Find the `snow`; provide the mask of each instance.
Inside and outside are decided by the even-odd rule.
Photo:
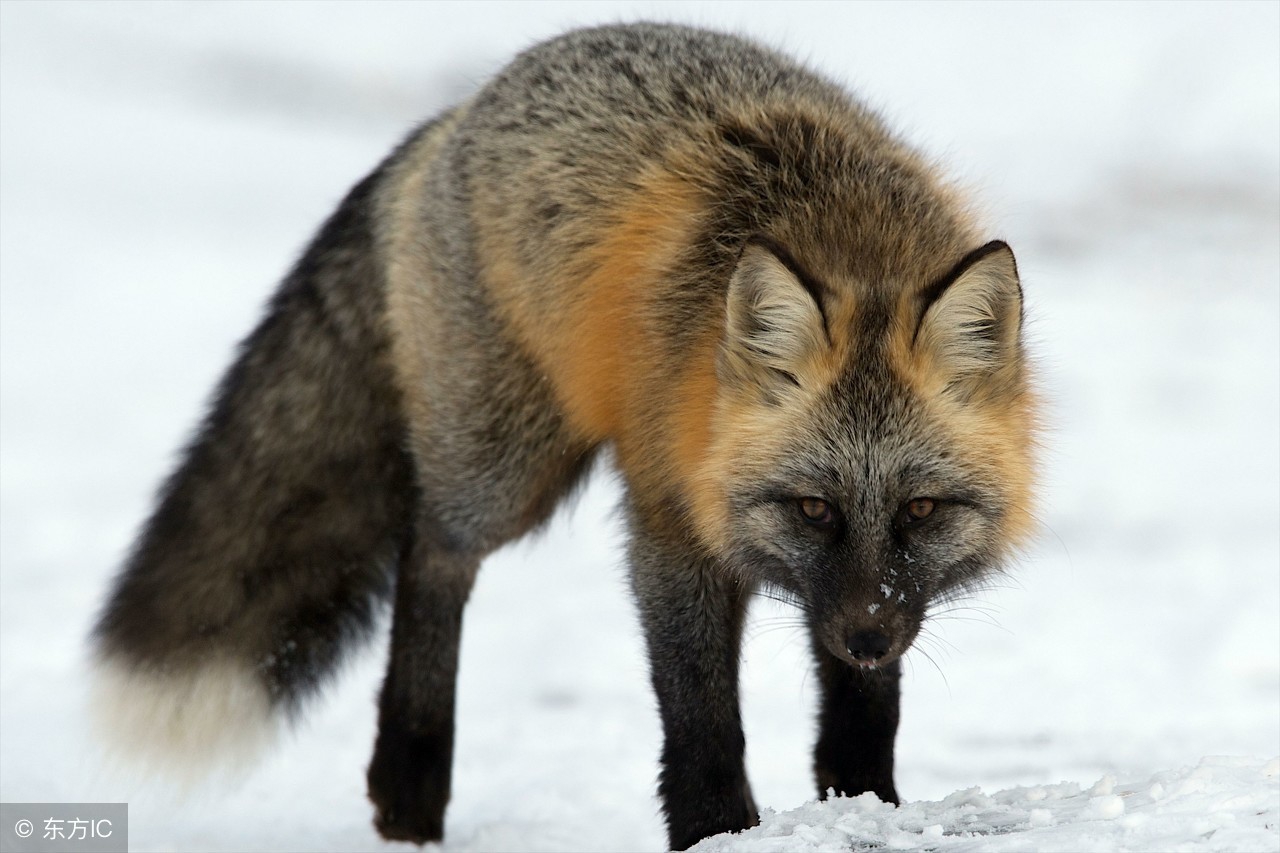
[[[386,638],[359,653],[301,726],[233,788],[206,788],[185,799],[102,765],[87,736],[84,635],[112,574],[212,386],[278,278],[331,207],[412,125],[469,91],[521,47],[574,25],[645,17],[681,20],[753,33],[847,82],[975,192],[993,227],[1018,253],[1047,413],[1042,541],[998,587],[939,616],[908,657],[895,810],[868,797],[815,802],[808,766],[815,690],[799,615],[765,600],[754,608],[742,673],[748,768],[764,815],[760,828],[703,842],[702,850],[1280,850],[1280,280],[1280,7],[1275,4],[812,4],[790,3],[266,4],[0,3],[0,799],[7,801],[129,801],[133,850],[381,850],[363,788]],[[467,616],[460,681],[457,755],[445,850],[659,850],[665,841],[654,792],[660,731],[621,562],[618,484],[606,472],[536,540],[507,548],[487,562]]]
[[[808,804],[788,811],[765,813],[759,826],[735,836],[724,835],[705,840],[692,849],[698,853],[817,853],[831,850],[1034,851],[1061,851],[1065,853],[1124,850],[1179,851],[1247,851],[1273,849],[1279,812],[1273,792],[1280,769],[1280,761],[1206,756],[1199,764],[1120,784],[1110,773],[1087,791],[1070,782],[1006,789],[988,796],[978,787],[958,791],[938,801],[904,803],[899,809],[881,802],[872,794]]]

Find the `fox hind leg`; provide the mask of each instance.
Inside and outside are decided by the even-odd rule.
[[[403,349],[400,367],[410,415],[410,446],[418,479],[418,506],[413,541],[397,577],[389,665],[379,701],[379,731],[367,776],[369,796],[376,808],[375,826],[385,838],[421,842],[441,839],[449,794],[454,736],[455,687],[463,611],[482,558],[544,522],[589,469],[596,448],[569,428],[542,373],[510,342],[484,306],[465,287],[440,285],[430,291],[439,301],[431,311],[414,312],[414,334],[423,334],[424,347]]]
[[[455,685],[463,609],[481,560],[474,554],[451,554],[433,547],[421,524],[414,546],[402,565],[397,579],[392,630],[391,658],[380,699],[378,734],[368,776],[369,795],[376,808],[375,825],[384,838],[422,843],[442,839],[444,811],[449,798],[454,732]]]
[[[379,702],[378,733],[368,775],[369,796],[376,808],[375,825],[384,838],[422,843],[442,838],[444,812],[449,798],[454,735],[455,690],[463,612],[483,556],[499,543],[491,533],[478,542],[443,529],[436,518],[425,509],[416,527],[414,546],[401,565],[396,586],[390,659]],[[513,539],[541,521],[587,467],[591,454],[582,453],[553,480],[553,494],[541,493],[529,497],[541,512],[507,519],[504,540]]]

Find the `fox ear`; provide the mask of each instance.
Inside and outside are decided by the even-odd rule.
[[[725,334],[719,355],[718,370],[721,381],[733,385],[754,385],[769,396],[782,388],[799,386],[805,365],[813,356],[829,346],[824,320],[819,304],[798,275],[773,250],[762,243],[752,241],[745,246],[730,280],[728,291]]]
[[[931,354],[952,385],[971,386],[988,381],[1006,369],[1018,366],[1021,360],[1022,293],[1014,255],[1008,245],[1001,241],[993,241],[967,255],[953,271],[925,294],[923,312],[915,337],[915,349]]]

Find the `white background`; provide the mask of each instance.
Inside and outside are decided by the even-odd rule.
[[[415,124],[471,91],[519,49],[575,25],[646,18],[685,21],[746,33],[790,51],[849,86],[970,187],[1019,257],[1049,428],[1045,436],[1044,535],[1032,554],[973,610],[934,623],[920,653],[909,654],[898,756],[900,792],[910,800],[937,800],[957,790],[1074,781],[1087,787],[1108,772],[1145,776],[1223,754],[1265,759],[1280,753],[1280,10],[1276,4],[828,4],[792,3],[0,4],[0,800],[14,801],[129,800],[133,849],[377,849],[363,790],[385,640],[361,653],[296,734],[234,788],[202,790],[186,799],[104,770],[87,744],[84,703],[85,635],[110,579],[216,380],[279,278],[335,203]],[[617,487],[606,472],[543,537],[504,550],[487,563],[466,619],[457,754],[445,849],[658,849],[665,841],[653,793],[660,733],[620,558]],[[814,686],[797,615],[760,603],[744,658],[748,765],[759,803],[782,810],[813,799],[808,759]],[[1273,812],[1266,844],[1277,845],[1275,781],[1259,789]]]

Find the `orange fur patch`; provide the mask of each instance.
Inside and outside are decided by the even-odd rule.
[[[695,493],[700,485],[695,473],[704,465],[711,437],[712,417],[720,389],[715,367],[720,336],[718,329],[711,329],[706,336],[690,354],[687,369],[678,389],[673,414],[669,423],[673,441],[671,461],[681,476],[685,493],[695,507],[703,502]]]
[[[689,236],[701,206],[692,185],[666,171],[655,170],[638,181],[640,187],[617,208],[591,248],[579,261],[587,275],[575,286],[556,359],[557,386],[569,416],[584,433],[596,439],[621,438],[641,410],[653,406],[642,401],[646,378],[664,373],[654,361],[663,357],[662,330],[651,328],[651,305],[669,291],[664,282]]]

